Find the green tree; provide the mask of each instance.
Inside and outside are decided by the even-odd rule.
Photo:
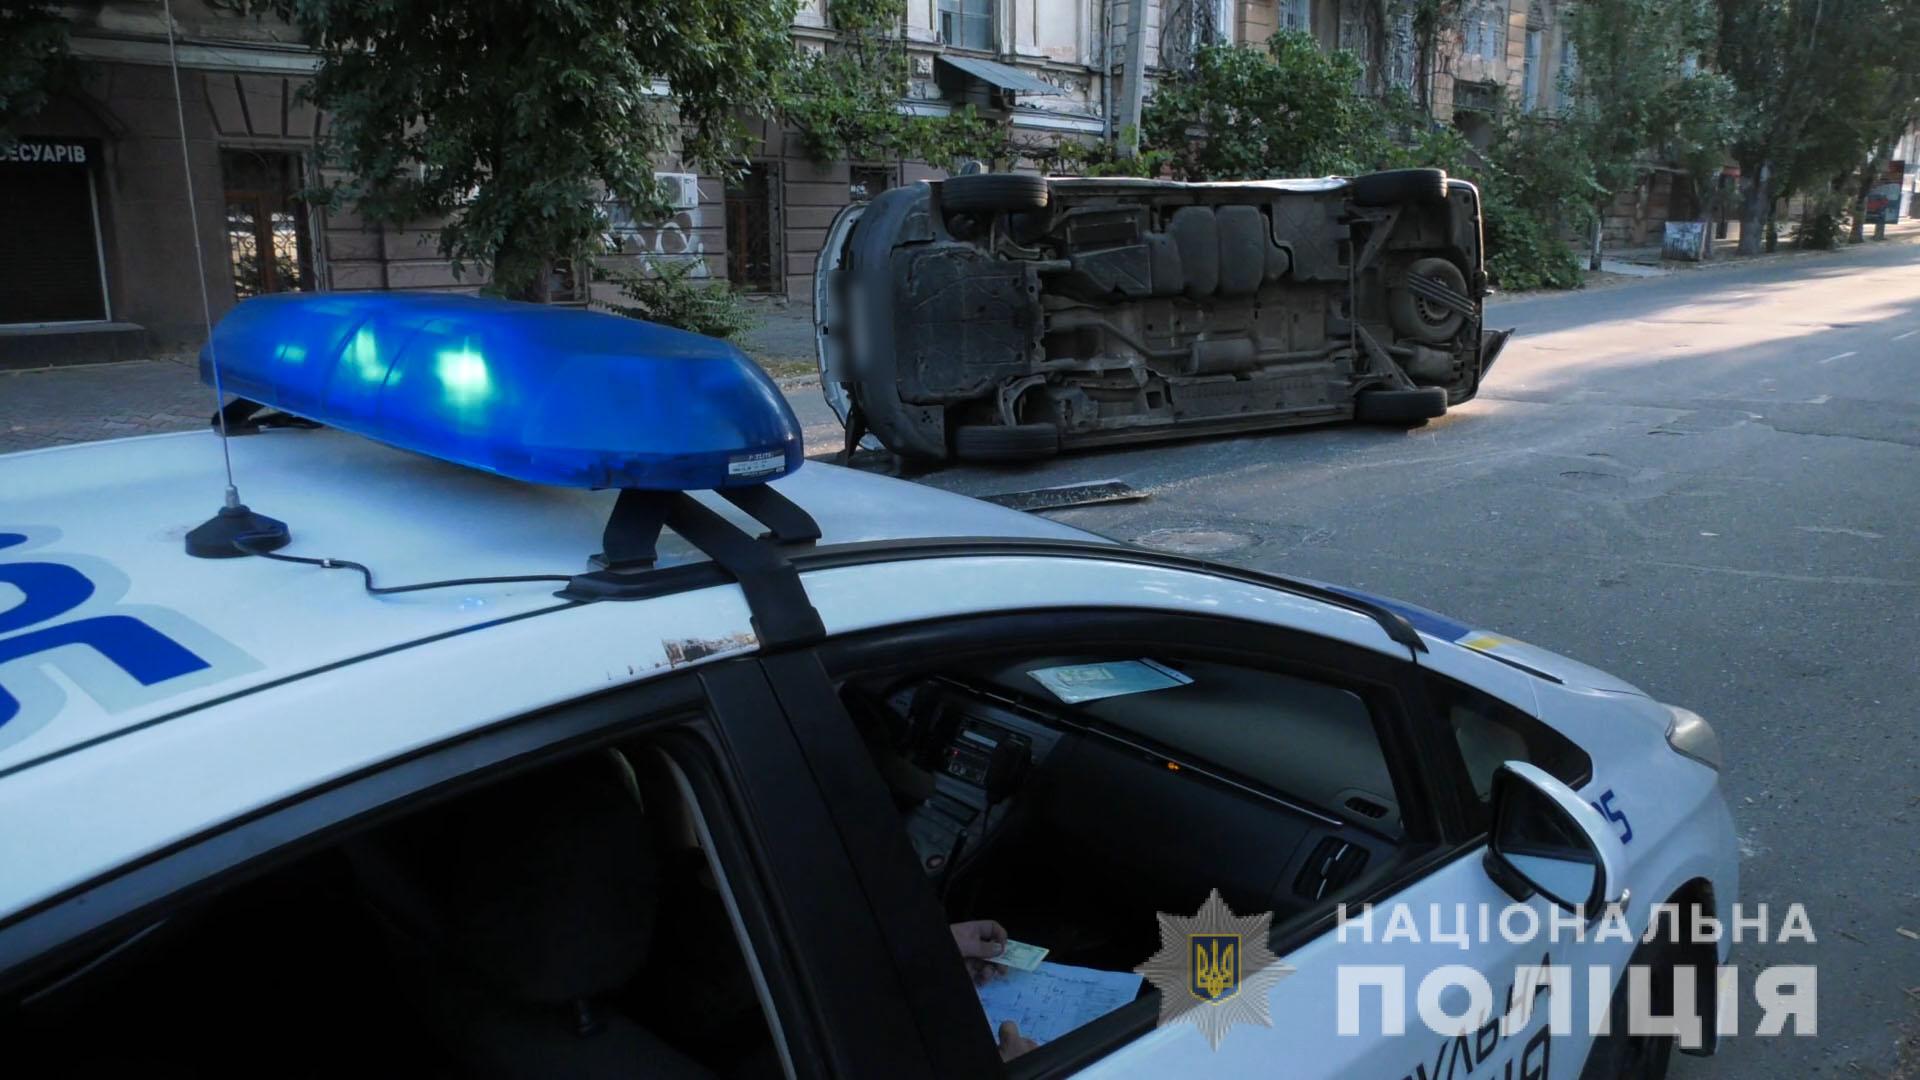
[[[1282,31],[1269,40],[1266,51],[1244,46],[1206,46],[1197,51],[1191,72],[1183,79],[1161,83],[1143,112],[1143,145],[1164,152],[1177,176],[1192,180],[1309,176],[1364,171],[1378,136],[1378,109],[1360,90],[1360,62],[1348,51],[1321,52],[1311,35]]]
[[[798,131],[808,156],[818,162],[917,159],[949,170],[966,158],[1010,163],[1020,155],[1004,125],[979,115],[970,105],[943,116],[915,116],[903,111],[900,104],[909,94],[909,60],[902,32],[906,13],[905,0],[831,0],[827,11],[836,39],[819,52],[801,52],[777,76],[778,114]]]
[[[1569,10],[1569,28],[1579,59],[1578,75],[1573,79],[1573,106],[1566,121],[1577,129],[1598,184],[1590,267],[1598,270],[1601,254],[1599,219],[1609,201],[1638,182],[1649,163],[1678,141],[1693,145],[1713,136],[1714,124],[1695,107],[1723,77],[1702,69],[1700,59],[1710,48],[1715,21],[1708,0],[1581,0]]]
[[[1741,253],[1757,253],[1769,228],[1775,199],[1799,190],[1827,191],[1836,176],[1851,174],[1867,151],[1855,125],[1861,110],[1868,107],[1865,81],[1879,55],[1876,40],[1885,37],[1889,19],[1907,0],[1718,0],[1717,67],[1730,77],[1736,89],[1734,156],[1741,166]]]
[[[332,119],[325,152],[349,177],[324,194],[325,201],[350,203],[371,220],[395,225],[441,217],[440,249],[460,266],[470,262],[490,269],[495,292],[543,299],[553,264],[606,250],[607,199],[625,201],[639,220],[665,219],[671,208],[653,173],[656,159],[673,154],[706,172],[729,170],[744,136],[737,117],[771,112],[775,74],[790,61],[793,0],[481,0],[453,5],[434,0],[273,0],[273,9],[298,27],[323,61],[308,93]]]
[[[1854,138],[1867,148],[1855,181],[1851,240],[1863,241],[1867,201],[1871,191],[1890,160],[1900,137],[1920,115],[1920,72],[1911,59],[1920,53],[1920,6],[1906,3],[1889,5],[1877,20],[1871,47],[1871,59],[1858,78],[1864,103],[1854,123]]]
[[[14,142],[20,126],[40,112],[48,103],[59,82],[69,72],[67,25],[56,4],[39,0],[5,0],[0,3],[0,149]]]
[[[1736,133],[1736,93],[1732,82],[1719,72],[1704,71],[1675,85],[1655,106],[1659,114],[1652,129],[1665,135],[1657,154],[1678,169],[1689,187],[1697,219],[1705,225],[1717,217],[1721,192],[1720,178]],[[1703,255],[1712,255],[1712,229],[1705,230]]]
[[[1378,168],[1432,167],[1474,183],[1480,189],[1486,264],[1491,277],[1503,290],[1574,289],[1582,285],[1581,267],[1567,239],[1590,221],[1599,188],[1579,130],[1509,103],[1486,150],[1476,150],[1458,128],[1431,122],[1411,98],[1389,96],[1382,102],[1380,130],[1391,139],[1374,162]]]
[[[1414,101],[1423,113],[1432,115],[1431,91],[1434,73],[1439,62],[1440,44],[1458,30],[1461,16],[1466,5],[1465,0],[1397,0],[1411,16],[1411,26],[1414,42]]]

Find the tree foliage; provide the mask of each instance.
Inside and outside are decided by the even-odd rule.
[[[0,149],[13,143],[20,126],[44,109],[59,82],[69,72],[68,37],[66,24],[57,4],[35,0],[5,0],[0,3]]]
[[[1375,99],[1364,91],[1357,58],[1346,52],[1323,53],[1307,34],[1281,33],[1263,50],[1222,46],[1199,50],[1190,77],[1162,84],[1147,107],[1140,157],[1129,161],[1093,148],[1067,152],[1062,163],[1086,175],[1152,175],[1164,170],[1179,178],[1198,180],[1353,174],[1388,168],[1436,167],[1480,185],[1489,271],[1504,288],[1576,287],[1581,281],[1578,264],[1565,239],[1569,230],[1591,220],[1601,192],[1590,160],[1574,130],[1511,108],[1486,153],[1476,151],[1457,128],[1435,124],[1415,99],[1400,91]]]
[[[1741,251],[1758,251],[1775,199],[1798,191],[1812,192],[1822,203],[1836,182],[1857,173],[1878,145],[1898,134],[1914,115],[1913,58],[1920,47],[1920,15],[1909,0],[1719,0],[1715,63],[1736,86],[1732,155],[1740,163],[1743,189]]]
[[[1415,52],[1414,99],[1423,112],[1432,113],[1432,102],[1429,96],[1434,73],[1439,63],[1441,43],[1457,31],[1466,0],[1398,0],[1410,17]]]
[[[1699,133],[1680,129],[1708,119],[1692,103],[1715,96],[1712,87],[1724,78],[1701,66],[1701,58],[1710,52],[1715,15],[1707,0],[1582,0],[1568,9],[1569,29],[1579,60],[1569,123],[1577,126],[1601,187],[1608,198],[1635,183],[1650,156],[1677,138],[1696,138]]]
[[[716,338],[736,340],[755,326],[757,321],[728,283],[696,277],[701,263],[687,259],[659,259],[645,258],[642,271],[605,271],[599,276],[616,287],[623,300],[599,302],[601,306],[615,313]]]
[[[802,49],[776,78],[778,114],[798,131],[808,156],[818,162],[917,159],[949,170],[968,158],[989,162],[1005,161],[1018,156],[1005,125],[981,116],[971,105],[942,116],[913,116],[900,108],[910,89],[910,62],[902,32],[906,13],[905,0],[832,0],[827,11],[836,39],[818,53]]]
[[[1481,194],[1485,255],[1490,276],[1503,289],[1575,288],[1581,284],[1580,266],[1566,238],[1591,220],[1597,185],[1590,162],[1575,133],[1563,125],[1515,108],[1507,109],[1487,151],[1476,151],[1458,128],[1429,122],[1410,98],[1389,98],[1382,109],[1388,141],[1377,163],[1380,168],[1434,167],[1477,184]]]
[[[513,295],[542,297],[552,262],[604,251],[609,197],[630,205],[637,220],[662,220],[672,211],[653,170],[658,159],[673,155],[707,172],[729,170],[743,135],[737,117],[770,111],[774,75],[788,61],[793,0],[650,0],[483,0],[455,5],[432,0],[275,0],[276,11],[299,27],[324,62],[307,92],[332,119],[325,151],[349,177],[327,192],[330,200],[351,202],[370,220],[398,224],[441,218],[440,249],[459,264],[476,263],[491,269],[494,290]]]
[[[1192,180],[1311,176],[1362,171],[1380,119],[1370,99],[1359,91],[1361,64],[1347,51],[1322,52],[1310,35],[1285,30],[1272,36],[1264,50],[1246,46],[1207,46],[1197,51],[1189,75],[1160,85],[1143,111],[1143,146],[1163,151],[1176,174]]]

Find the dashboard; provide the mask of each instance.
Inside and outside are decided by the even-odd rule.
[[[954,880],[988,870],[1006,848],[1042,848],[1038,861],[1085,880],[1120,881],[1142,893],[1141,903],[1166,903],[1217,887],[1231,902],[1283,916],[1315,905],[1383,866],[1398,846],[1399,822],[1323,806],[1227,770],[1143,731],[1109,722],[1089,709],[1049,704],[976,673],[925,677],[891,690],[884,698],[892,729],[889,739],[922,782],[911,793],[896,789],[914,856],[944,894]],[[1322,784],[1333,793],[1379,785],[1373,777],[1334,777]],[[1156,695],[1140,693],[1129,706],[1137,710]]]

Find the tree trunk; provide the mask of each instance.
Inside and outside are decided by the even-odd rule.
[[[1864,218],[1868,199],[1875,184],[1893,154],[1893,143],[1884,141],[1876,145],[1874,153],[1861,174],[1856,196],[1850,238],[1854,244],[1864,241]],[[1876,230],[1876,239],[1884,234],[1884,213],[1882,223]]]
[[[1591,233],[1589,267],[1590,271],[1600,271],[1602,262],[1602,248],[1604,232],[1604,205],[1597,206]]]
[[[1741,231],[1737,251],[1744,256],[1760,253],[1771,204],[1771,185],[1768,165],[1752,167],[1743,163],[1741,221]]]
[[[1700,253],[1700,261],[1705,262],[1712,258],[1714,235],[1714,221],[1717,209],[1717,187],[1704,187],[1696,182],[1694,192],[1697,210],[1696,217],[1702,228],[1702,243]]]
[[[1870,162],[1861,172],[1856,187],[1849,239],[1850,243],[1860,243],[1864,241],[1864,221],[1867,200],[1878,169]]]

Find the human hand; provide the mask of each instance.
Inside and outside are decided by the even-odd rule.
[[[953,924],[950,928],[955,940],[957,949],[964,960],[970,976],[977,986],[999,974],[997,966],[987,962],[990,958],[1000,956],[1009,937],[1004,927],[992,920],[974,920]]]
[[[1006,1019],[999,1025],[999,1051],[1002,1062],[1009,1061],[1027,1052],[1037,1049],[1038,1043],[1021,1034],[1015,1021]]]

